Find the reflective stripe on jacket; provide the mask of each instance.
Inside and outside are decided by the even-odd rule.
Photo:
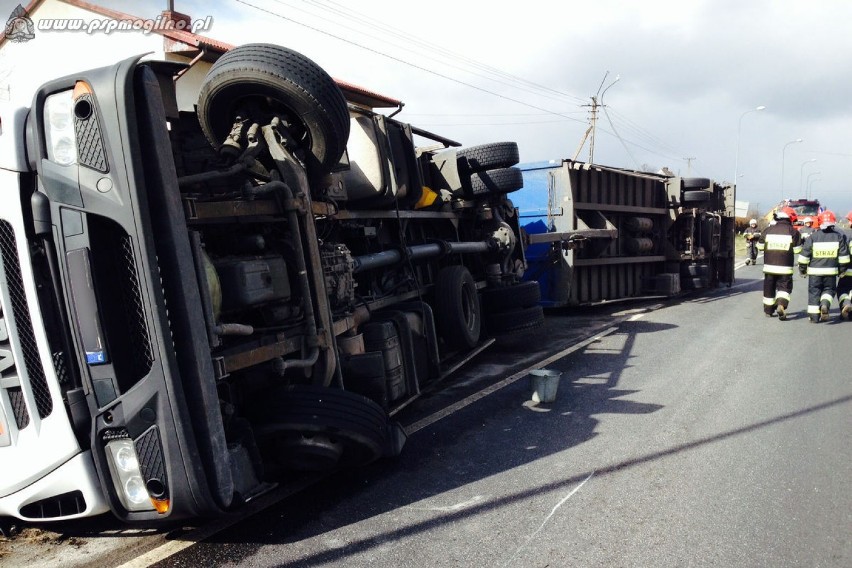
[[[845,270],[850,263],[850,255],[847,237],[844,233],[837,231],[833,226],[826,229],[815,231],[806,242],[798,258],[799,266],[806,266],[808,275],[825,276],[836,275]]]
[[[764,264],[763,269],[764,273],[785,275],[794,274],[795,257],[802,249],[802,237],[798,230],[793,227],[789,219],[780,219],[776,224],[766,228],[761,235],[758,246],[760,250],[764,250]]]

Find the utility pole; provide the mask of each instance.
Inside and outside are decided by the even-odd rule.
[[[603,93],[618,81],[620,77],[618,77],[604,89],[603,87],[609,72],[610,71],[606,71],[596,95],[590,97],[592,102],[592,105],[582,105],[590,108],[590,125],[585,132],[577,149],[573,157],[573,161],[577,159],[587,139],[590,141],[589,158],[589,163],[593,163],[594,147],[595,134],[598,109],[603,106],[599,99],[602,101]]]
[[[684,157],[686,158],[682,158],[687,161],[687,177],[691,176],[691,162],[697,158],[693,157]]]
[[[592,104],[582,106],[591,108],[590,115],[590,125],[586,130],[576,151],[573,157],[574,162],[577,159],[584,146],[586,141],[591,135],[590,142],[589,163],[593,162],[594,143],[595,127],[597,116],[597,112],[598,104],[596,96],[591,96]]]

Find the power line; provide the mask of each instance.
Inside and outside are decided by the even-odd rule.
[[[399,32],[397,27],[390,26],[376,19],[367,17],[360,13],[332,0],[307,0],[307,2],[327,9],[329,5],[337,7],[336,11],[348,20],[354,20],[401,39],[408,43],[427,48],[426,54],[430,56],[436,52],[446,55],[489,73],[511,80],[516,83],[520,82],[541,91],[547,92],[557,96],[571,99],[576,102],[584,102],[585,99],[529,80],[506,72],[501,69],[491,66],[461,54],[452,51],[439,44],[427,41],[412,34]],[[274,0],[280,3],[284,3],[280,0]]]
[[[446,75],[380,51],[348,39],[339,36],[259,6],[250,3],[245,0],[236,0],[237,2],[311,30],[365,50],[430,74],[474,89],[521,105],[578,122],[585,122],[578,119],[501,94]]]
[[[307,0],[309,4],[345,18],[402,39],[406,42],[429,49],[428,58],[435,60],[431,55],[432,51],[445,54],[476,68],[498,76],[512,79],[516,83],[521,83],[549,93],[581,101],[585,100],[504,72],[464,56],[460,56],[440,46],[407,34],[402,34],[395,29],[377,20],[365,17],[332,0]],[[529,103],[456,78],[346,38],[245,0],[237,0],[237,2],[318,33],[443,79],[540,111],[545,115],[560,117],[568,121],[584,123],[587,121],[570,116],[584,111],[571,111],[559,112]],[[627,128],[656,145],[676,154],[683,154],[672,148],[653,135],[644,130],[613,110],[613,114],[625,123]],[[412,50],[387,41],[327,18],[288,4],[282,0],[273,0],[279,4],[292,8],[308,15],[356,32],[368,37],[411,52]],[[612,135],[619,139],[631,156],[626,144],[639,148],[647,152],[673,160],[679,159],[661,153],[629,140],[625,140],[618,132],[613,120],[607,113],[607,118],[614,133],[601,129],[604,133]],[[467,123],[455,123],[433,124],[429,126],[489,126],[551,124],[565,121],[525,121],[527,122]],[[506,85],[507,83],[464,69],[459,69],[474,75]],[[532,114],[515,114],[505,116],[537,116]],[[515,84],[507,84],[521,90],[530,91]],[[448,65],[459,70],[457,65]],[[410,116],[430,116],[412,114]],[[476,116],[468,113],[463,116]]]

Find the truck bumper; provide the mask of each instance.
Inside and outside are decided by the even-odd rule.
[[[109,511],[109,506],[103,497],[90,451],[86,451],[75,456],[55,470],[28,486],[0,499],[0,516],[12,516],[27,521],[66,520],[97,515]]]

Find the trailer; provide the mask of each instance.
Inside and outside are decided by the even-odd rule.
[[[733,186],[716,183],[707,178],[685,177],[623,169],[565,159],[564,160],[520,165],[525,187],[512,197],[520,211],[528,270],[524,278],[540,281],[543,307],[556,307],[586,305],[651,296],[670,297],[688,291],[733,284],[735,252],[735,192]]]
[[[543,323],[538,283],[523,279],[526,267],[518,214],[508,195],[521,188],[517,144],[506,142],[467,147],[347,101],[335,81],[306,56],[276,45],[252,44],[234,48],[214,63],[198,93],[195,113],[178,110],[175,78],[185,66],[133,57],[110,66],[51,80],[38,89],[30,106],[4,116],[0,153],[0,463],[0,515],[39,522],[66,520],[111,512],[122,521],[152,523],[224,514],[263,494],[295,472],[326,472],[365,464],[402,451],[406,434],[394,417],[398,411],[502,335],[522,333]]]

